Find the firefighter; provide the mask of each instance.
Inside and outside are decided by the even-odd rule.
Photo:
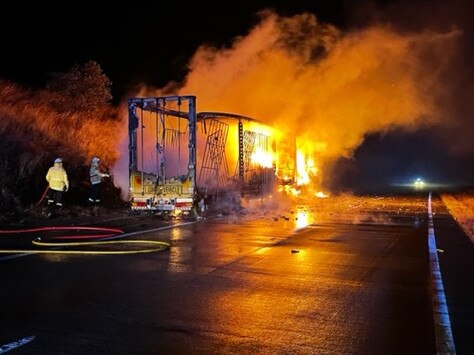
[[[90,181],[91,185],[89,198],[88,201],[90,205],[95,206],[100,203],[100,187],[103,177],[110,177],[110,174],[106,173],[102,173],[100,169],[100,158],[94,157],[91,162],[90,171]]]
[[[63,205],[63,196],[64,192],[68,191],[69,187],[69,183],[67,174],[63,166],[63,162],[62,158],[56,158],[54,161],[54,165],[47,170],[46,179],[49,185],[47,196],[47,204],[51,212],[62,207]]]

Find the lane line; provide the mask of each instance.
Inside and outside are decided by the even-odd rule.
[[[428,230],[428,239],[430,267],[432,277],[431,279],[432,297],[435,327],[435,331],[437,354],[456,354],[455,348],[448,310],[439,263],[436,244],[432,211],[431,196],[431,191],[428,196],[428,215],[429,219]]]
[[[34,334],[33,336],[26,337],[14,342],[9,343],[4,345],[0,345],[0,354],[3,354],[11,350],[13,350],[30,342],[35,339],[35,338]]]

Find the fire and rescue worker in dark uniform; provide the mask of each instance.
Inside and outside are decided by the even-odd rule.
[[[63,162],[62,158],[58,158],[54,160],[54,165],[50,167],[46,175],[46,179],[49,185],[49,189],[47,193],[47,204],[49,208],[53,211],[63,206],[63,196],[64,192],[68,191],[69,187],[69,183],[67,174],[63,166]]]
[[[89,198],[88,201],[90,205],[97,206],[100,202],[100,188],[103,177],[110,177],[110,174],[100,172],[100,159],[95,156],[92,160],[90,168],[90,181],[91,185]]]

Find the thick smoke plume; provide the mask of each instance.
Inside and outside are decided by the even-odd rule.
[[[388,132],[394,129],[413,131],[423,127],[443,124],[443,109],[439,106],[446,94],[441,83],[447,68],[456,53],[460,32],[455,29],[439,32],[424,30],[413,32],[400,32],[388,25],[375,25],[344,33],[331,25],[320,23],[313,14],[305,13],[291,17],[281,17],[270,11],[263,11],[261,15],[261,22],[244,37],[237,38],[230,48],[200,47],[190,62],[188,75],[182,86],[172,83],[156,92],[144,89],[153,95],[175,92],[197,95],[199,111],[213,111],[232,112],[256,118],[278,129],[289,137],[297,136],[298,146],[314,159],[319,170],[327,170],[333,162],[342,157],[351,157],[355,149],[362,144],[366,135],[375,132]]]

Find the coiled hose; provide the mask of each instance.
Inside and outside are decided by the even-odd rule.
[[[121,237],[125,236],[123,230],[115,228],[101,227],[77,226],[52,226],[48,227],[41,227],[24,229],[8,230],[0,230],[0,234],[6,235],[58,231],[67,231],[71,230],[78,231],[87,231],[100,232],[102,233],[76,235],[78,234],[64,235],[44,238],[38,237],[32,240],[32,244],[36,246],[47,247],[51,249],[0,249],[0,253],[5,254],[14,254],[18,253],[25,254],[93,254],[97,255],[104,254],[129,254],[148,253],[162,251],[168,249],[170,245],[166,242],[150,240],[103,240],[106,238]],[[140,248],[135,248],[128,250],[96,250],[90,249],[64,250],[60,247],[72,247],[114,245],[120,245],[118,244],[147,246]],[[76,240],[79,239],[102,239],[95,241],[71,242],[57,242],[67,240]]]

